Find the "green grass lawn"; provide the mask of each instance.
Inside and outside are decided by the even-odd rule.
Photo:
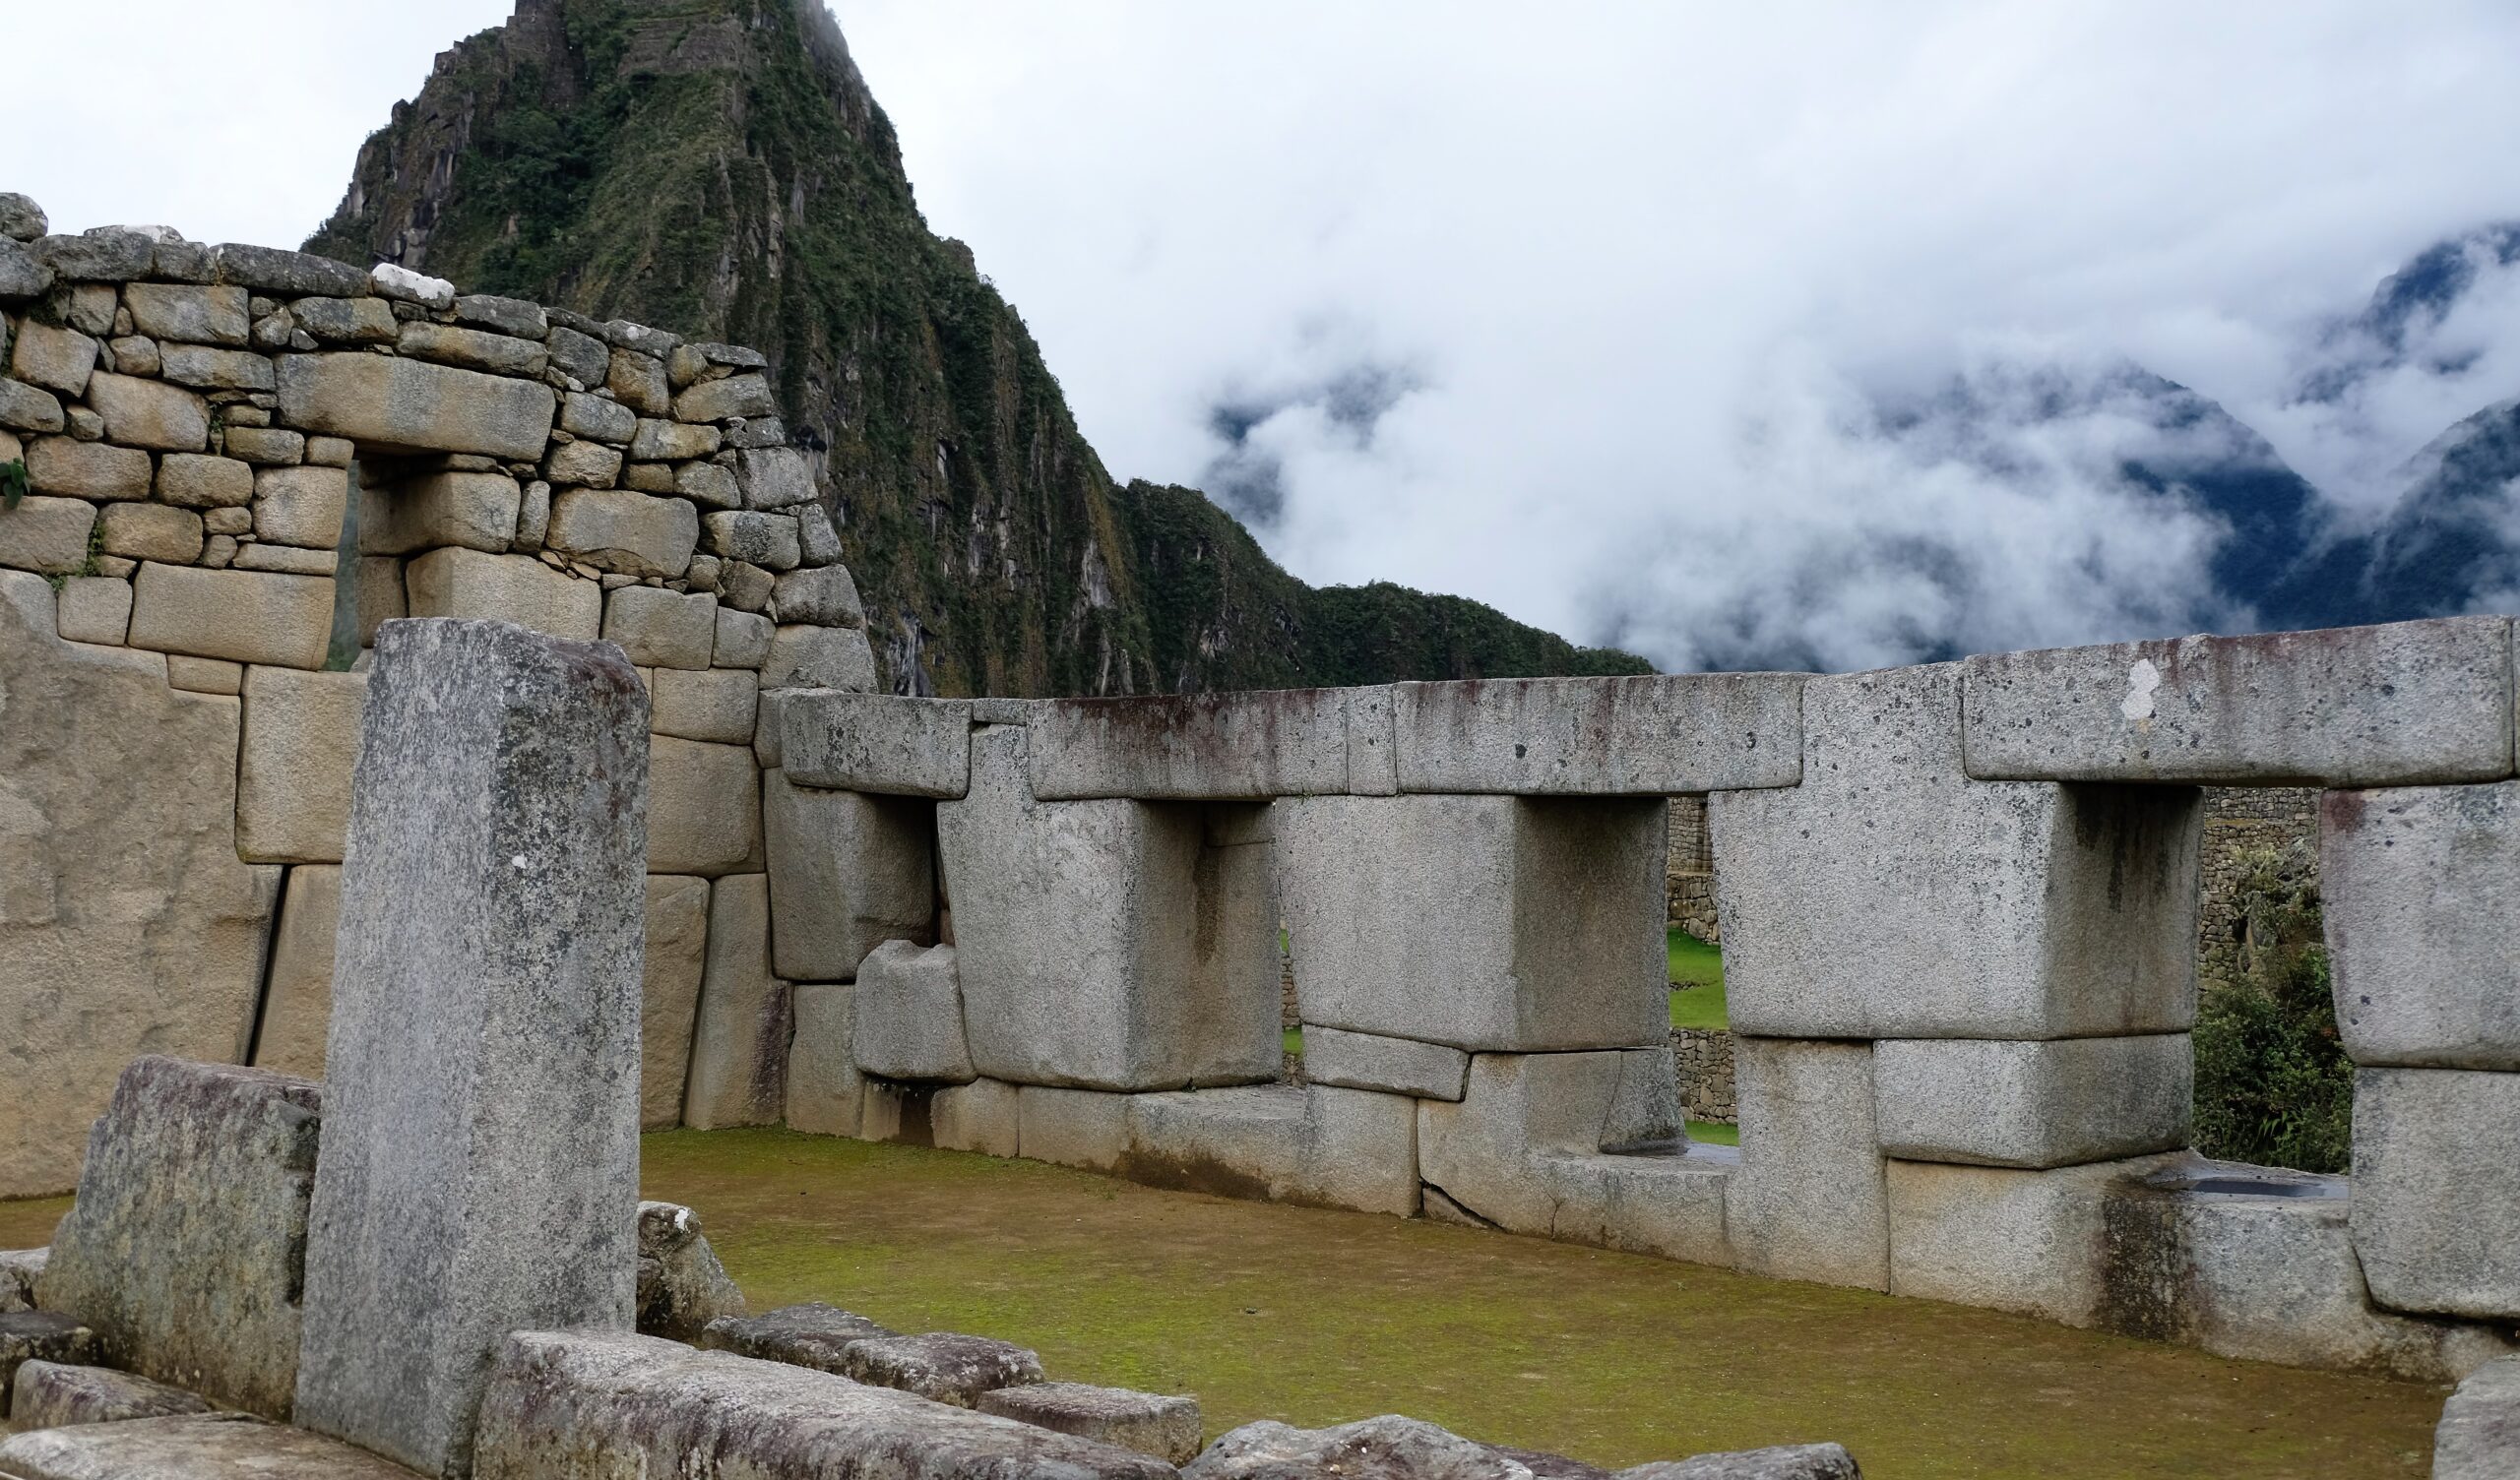
[[[1739,1142],[1738,1126],[1705,1121],[1690,1120],[1685,1123],[1688,1139],[1699,1143],[1737,1146]]]
[[[1675,1028],[1722,1030],[1730,1028],[1721,949],[1675,926],[1668,931],[1669,978],[1674,988],[1670,997],[1670,1024]]]

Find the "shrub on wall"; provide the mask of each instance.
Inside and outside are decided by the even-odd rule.
[[[2342,1049],[2335,1018],[2314,856],[2306,845],[2298,842],[2239,854],[2232,937],[2210,948],[2200,962],[2200,1001],[2196,1029],[2195,1138],[2200,1150],[2211,1156],[2314,1172],[2343,1172],[2351,1154],[2352,1068]]]

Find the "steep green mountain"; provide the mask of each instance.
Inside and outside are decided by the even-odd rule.
[[[390,260],[466,285],[755,346],[769,355],[794,440],[814,453],[882,661],[898,692],[962,694],[1095,694],[1650,669],[1641,658],[1572,646],[1476,603],[1384,586],[1315,591],[1279,569],[1231,518],[1193,490],[1115,484],[1085,441],[1023,320],[976,272],[971,251],[926,229],[892,132],[820,0],[520,0],[512,21],[442,53],[426,86],[362,147],[347,196],[307,247],[356,264]]]

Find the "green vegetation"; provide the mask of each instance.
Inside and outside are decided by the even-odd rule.
[[[2423,1386],[2226,1361],[2197,1352],[1956,1306],[1796,1283],[1431,1223],[1156,1191],[1041,1164],[763,1131],[658,1134],[645,1139],[646,1195],[690,1203],[756,1309],[823,1299],[904,1329],[980,1331],[1038,1348],[1055,1377],[1200,1395],[1210,1435],[1263,1416],[1313,1426],[1392,1411],[1418,1415],[1487,1441],[1545,1449],[1615,1467],[1707,1450],[1824,1439],[1846,1442],[1876,1480],[1946,1477],[2423,1475],[2440,1393]]]
[[[1669,979],[1675,987],[1670,996],[1670,1022],[1672,1027],[1703,1030],[1728,1030],[1729,1015],[1720,949],[1678,927],[1668,930]]]
[[[1684,1123],[1689,1140],[1702,1143],[1737,1146],[1739,1142],[1739,1131],[1736,1125],[1705,1121],[1690,1120]]]
[[[15,511],[30,489],[29,473],[26,464],[21,458],[0,464],[0,510]]]
[[[2195,1132],[2198,1148],[2212,1156],[2323,1173],[2346,1171],[2350,1157],[2352,1069],[2342,1050],[2334,1013],[2314,860],[2305,844],[2240,854],[2235,900],[2238,916],[2233,939],[2210,948],[2199,964],[2200,996],[2196,1029]]]
[[[1303,1054],[1303,1042],[1300,1027],[1282,1030],[1282,1052],[1299,1057]]]

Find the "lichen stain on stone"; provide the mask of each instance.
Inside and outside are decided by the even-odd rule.
[[[2150,722],[2156,713],[2154,696],[2162,684],[2162,676],[2158,667],[2148,658],[2139,657],[2130,668],[2127,694],[2119,704],[2120,713],[2140,730],[2149,732]]]

